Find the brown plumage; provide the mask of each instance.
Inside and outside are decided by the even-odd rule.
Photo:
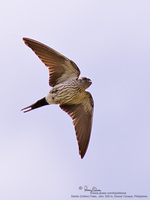
[[[79,69],[75,63],[59,53],[53,49],[41,43],[31,39],[23,38],[26,45],[32,49],[35,53],[48,68],[49,70],[49,85],[53,87],[45,97],[39,100],[35,103],[27,107],[22,109],[25,112],[32,110],[45,105],[52,104],[59,104],[61,109],[68,113],[73,120],[73,125],[74,123],[77,138],[79,147],[79,153],[82,159],[86,152],[89,142],[91,132],[93,113],[93,99],[90,93],[85,91],[91,84],[91,80],[85,77],[79,77],[80,73]]]

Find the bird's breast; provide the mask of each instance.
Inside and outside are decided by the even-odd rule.
[[[46,99],[49,104],[63,104],[70,103],[75,104],[73,103],[78,103],[79,99],[80,101],[81,92],[82,94],[80,86],[74,82],[68,82],[70,83],[59,84],[53,87],[52,91],[51,89],[46,98]]]

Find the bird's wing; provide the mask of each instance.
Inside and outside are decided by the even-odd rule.
[[[41,60],[48,68],[49,70],[49,83],[52,87],[66,80],[69,80],[73,78],[79,77],[80,73],[80,71],[76,64],[72,61],[67,58],[53,49],[37,41],[27,38],[23,38],[24,41],[27,46],[30,47]]]
[[[83,158],[86,152],[89,142],[91,132],[92,124],[93,112],[93,108],[94,104],[93,99],[90,93],[89,92],[85,92],[85,96],[81,104],[66,104],[60,105],[61,108],[70,115],[73,120],[73,123],[75,127],[76,135],[78,141],[79,149],[79,153],[81,156],[81,158]]]

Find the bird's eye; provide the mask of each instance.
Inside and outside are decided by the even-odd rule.
[[[87,81],[88,80],[85,76],[83,79],[83,81]]]

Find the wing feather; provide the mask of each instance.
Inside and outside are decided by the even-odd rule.
[[[51,48],[37,41],[27,38],[23,38],[24,41],[27,46],[30,47],[41,60],[48,68],[49,70],[49,83],[52,87],[62,82],[67,80],[71,80],[73,78],[79,77],[80,73],[80,71],[76,64],[72,61],[58,52]]]
[[[86,152],[89,142],[91,132],[93,115],[93,108],[94,106],[93,99],[90,93],[89,92],[85,92],[85,96],[82,103],[80,104],[64,104],[59,106],[64,110],[64,111],[68,113],[73,120],[73,123],[75,127],[76,135],[78,141],[79,149],[79,153],[81,156],[81,158],[83,158]]]

